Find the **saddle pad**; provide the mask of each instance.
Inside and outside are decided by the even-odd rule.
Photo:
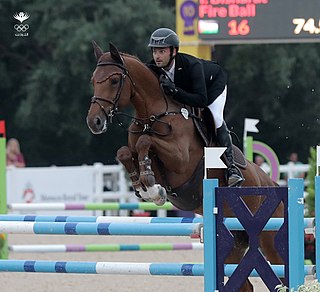
[[[211,130],[214,129],[214,121],[210,111],[208,108],[201,109],[191,108],[193,114],[201,119],[193,119],[195,126],[206,147],[213,147],[217,146],[216,137],[214,131]],[[237,146],[233,145],[234,159],[236,165],[244,170],[247,166],[247,162],[245,157],[241,150]],[[224,156],[223,161],[226,162],[226,158]]]
[[[241,150],[238,147],[234,145],[233,144],[234,160],[236,165],[241,168],[245,169],[247,166],[247,162],[245,157]]]

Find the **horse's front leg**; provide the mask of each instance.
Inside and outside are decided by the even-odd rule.
[[[119,161],[123,164],[127,171],[130,179],[131,179],[132,185],[134,189],[137,196],[140,197],[139,191],[142,187],[140,183],[139,173],[138,170],[135,165],[133,156],[128,146],[122,146],[117,152],[117,157]]]
[[[150,147],[152,146],[152,141],[150,136],[146,135],[141,135],[138,140],[135,147],[138,154],[139,165],[140,173],[140,183],[143,188],[139,191],[143,199],[149,197],[155,204],[159,205],[163,205],[167,198],[166,190],[159,184],[155,184],[155,176],[153,171],[151,167],[152,162],[149,156]]]

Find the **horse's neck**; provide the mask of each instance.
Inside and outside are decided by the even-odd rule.
[[[131,102],[135,108],[137,116],[144,117],[148,117],[153,114],[162,111],[166,111],[166,100],[160,87],[159,82],[155,74],[148,68],[144,64],[137,60],[130,60],[130,64],[128,61],[128,68],[131,76],[135,84],[135,94],[131,101]]]

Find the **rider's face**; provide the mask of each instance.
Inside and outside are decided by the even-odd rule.
[[[170,49],[169,47],[163,48],[159,48],[154,47],[152,50],[153,58],[157,67],[165,67],[167,66],[170,59]],[[169,64],[169,68],[170,66],[172,64]],[[175,56],[175,51],[174,54]]]

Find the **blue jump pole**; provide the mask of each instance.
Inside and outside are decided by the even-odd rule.
[[[66,273],[97,274],[115,274],[122,275],[126,274],[137,275],[151,275],[184,276],[204,276],[204,265],[200,263],[199,264],[187,263],[146,263],[108,262],[69,262],[61,261],[57,262],[53,261],[14,260],[0,260],[0,272],[20,272],[43,273]],[[235,264],[227,264],[224,268],[224,272],[226,276],[230,277],[238,266]],[[284,265],[271,265],[272,268],[279,277],[284,277]],[[305,266],[304,271],[304,275],[313,275],[314,271],[314,266]],[[259,277],[260,275],[254,270],[250,273],[250,277]],[[216,290],[209,290],[212,292]]]
[[[73,222],[78,223],[82,222],[103,223],[143,223],[147,224],[160,223],[203,223],[203,218],[199,217],[192,218],[186,217],[129,217],[107,216],[61,216],[39,215],[24,215],[10,214],[0,215],[0,221],[34,222]],[[268,222],[265,226],[263,230],[268,231],[273,231],[277,230],[281,227],[284,222],[284,218],[270,218]],[[225,218],[224,223],[229,230],[244,230],[244,228],[237,218]],[[304,228],[314,228],[314,218],[304,218]]]
[[[5,260],[0,260],[0,272],[21,272],[44,273],[57,273],[102,274],[133,275],[139,275],[184,276],[203,276],[203,264],[181,263],[139,263],[109,262],[68,262],[62,261],[58,262],[52,261]]]
[[[216,265],[216,223],[216,219],[214,214],[215,200],[215,188],[218,187],[218,179],[203,179],[203,190],[204,212],[204,256],[204,292],[211,292],[215,291],[217,286]]]
[[[61,222],[4,222],[0,222],[0,232],[11,234],[56,234],[79,235],[125,235],[148,236],[186,236],[199,235],[199,231],[202,224],[198,223],[184,223],[186,224],[175,223],[161,224],[163,223],[145,224],[133,223],[129,224],[113,223],[91,223],[82,222],[78,223],[68,222],[69,223]]]
[[[189,217],[144,217],[124,216],[118,217],[120,216],[62,216],[40,215],[28,215],[10,214],[0,215],[0,221],[6,221],[29,222],[71,222],[78,223],[82,222],[101,223],[143,223],[147,224],[160,223],[201,223],[203,222],[202,218],[198,217],[193,218]],[[271,226],[275,226],[278,222],[274,222]]]
[[[318,237],[315,241],[315,245],[316,251],[320,251],[320,241],[319,237],[320,231],[320,197],[319,199],[320,193],[320,176],[316,176],[315,179],[315,207],[316,223],[315,230],[316,234]],[[320,267],[320,252],[316,252],[316,267]],[[316,274],[318,282],[320,282],[320,273],[319,270]]]
[[[288,222],[289,262],[289,290],[297,291],[298,287],[304,284],[304,276],[305,278],[304,269],[304,215],[304,188],[303,179],[302,178],[298,179],[289,179],[288,186],[288,197],[289,195],[288,204]]]

